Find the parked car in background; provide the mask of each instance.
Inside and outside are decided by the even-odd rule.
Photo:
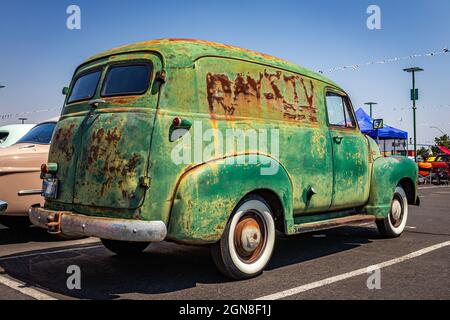
[[[433,167],[433,169],[449,169],[450,161],[450,155],[446,154],[438,154],[432,162],[431,160],[431,163]]]
[[[22,229],[28,227],[30,223],[28,216],[28,209],[32,204],[43,203],[43,198],[39,195],[33,194],[19,197],[17,192],[24,190],[41,189],[42,185],[40,177],[41,164],[46,163],[48,155],[50,141],[58,119],[51,119],[35,126],[12,146],[6,148],[0,149],[0,200],[7,203],[7,207],[4,211],[0,213],[0,223],[12,229]]]
[[[7,208],[7,203],[1,200],[0,201],[0,214],[4,212]]]
[[[418,163],[424,161],[423,157],[419,155],[415,158],[414,156],[408,156],[408,160],[409,159]]]
[[[437,183],[440,184],[443,182],[448,184],[449,183],[450,171],[450,155],[446,154],[438,154],[435,159],[434,161],[430,162],[432,166],[431,172],[435,175]]]
[[[35,126],[35,124],[14,124],[10,125],[0,126],[0,148],[3,148],[8,147],[14,144]]]
[[[427,161],[418,162],[419,174],[422,178],[429,178],[427,181],[431,183],[435,183],[439,184],[444,183],[448,184],[450,179],[450,154],[437,154],[439,155],[428,157]]]

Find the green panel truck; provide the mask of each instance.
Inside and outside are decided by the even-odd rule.
[[[221,272],[234,279],[243,279],[261,274],[273,254],[276,231],[289,235],[357,223],[375,222],[384,237],[397,237],[404,231],[408,213],[408,204],[418,205],[416,164],[406,158],[383,158],[375,141],[360,132],[350,99],[343,89],[325,77],[283,60],[244,49],[206,41],[182,39],[163,39],[138,43],[113,49],[90,58],[76,69],[70,87],[64,90],[66,96],[63,110],[52,139],[48,162],[42,166],[44,207],[32,206],[29,213],[32,222],[52,233],[70,236],[92,236],[101,238],[104,245],[116,254],[126,255],[140,253],[152,242],[163,241],[210,246],[213,259]]]

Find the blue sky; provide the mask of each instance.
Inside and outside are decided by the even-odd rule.
[[[0,0],[0,85],[7,85],[0,92],[0,114],[46,109],[59,109],[62,105],[61,88],[68,83],[76,66],[91,55],[116,46],[143,40],[167,37],[182,37],[209,40],[239,46],[273,55],[315,70],[326,70],[333,67],[441,50],[450,46],[450,0],[399,0],[381,1],[377,0],[307,1],[296,0],[260,1],[202,1],[198,0],[134,1],[103,0],[87,1],[12,1]],[[430,143],[439,131],[428,126],[436,126],[450,134],[450,54],[443,54],[432,58],[426,57],[363,67],[356,70],[337,71],[325,74],[339,84],[349,93],[356,108],[370,99],[379,103],[374,110],[375,117],[385,118],[385,122],[412,133],[412,115],[409,93],[411,78],[401,69],[415,65],[426,69],[417,75],[417,85],[420,89],[420,100],[418,104],[418,143]],[[381,30],[370,30],[366,27],[367,7],[373,3],[381,8]],[[66,29],[67,7],[76,3],[81,9],[81,30]],[[29,121],[39,121],[59,114],[58,110],[28,114]],[[18,121],[0,118],[0,125]]]

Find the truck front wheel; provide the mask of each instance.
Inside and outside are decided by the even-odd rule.
[[[254,277],[262,272],[268,263],[272,255],[275,241],[275,225],[272,212],[269,206],[261,196],[252,195],[243,199],[234,211],[233,215],[228,222],[220,241],[211,246],[211,251],[214,262],[220,271],[225,275],[231,278],[238,280]]]
[[[140,253],[146,249],[150,243],[148,242],[135,242],[121,241],[105,239],[101,239],[102,244],[109,250],[118,255],[123,256],[136,255]]]
[[[404,230],[407,221],[408,213],[408,202],[406,194],[403,188],[400,185],[396,187],[391,205],[391,208],[388,216],[384,219],[376,220],[376,223],[379,231],[382,236],[388,238],[394,238],[400,236]]]

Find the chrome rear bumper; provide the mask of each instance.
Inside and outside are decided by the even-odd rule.
[[[57,211],[47,210],[37,206],[34,206],[29,209],[29,217],[32,223],[39,227],[47,229],[49,233],[58,234],[60,233],[69,236],[89,236],[113,240],[141,242],[153,242],[162,241],[166,237],[167,231],[166,224],[162,221],[148,221],[128,219],[122,219],[98,217],[89,216],[78,214],[68,211]]]

